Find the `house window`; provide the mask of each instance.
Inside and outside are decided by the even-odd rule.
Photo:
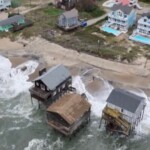
[[[40,87],[44,92],[45,90],[45,85],[41,84],[40,83]]]
[[[35,82],[35,85],[39,87],[39,82]]]

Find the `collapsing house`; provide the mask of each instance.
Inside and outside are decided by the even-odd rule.
[[[63,134],[67,136],[69,136],[71,135],[84,124],[89,122],[90,118],[90,112],[91,106],[86,99],[85,96],[82,96],[78,94],[72,93],[67,93],[51,105],[47,110],[47,121],[49,125]]]
[[[38,100],[38,101],[42,101],[44,104],[47,100],[48,101],[51,103],[59,97],[59,96],[67,91],[71,85],[72,81],[72,78],[70,73],[68,69],[62,65],[58,65],[56,66],[55,66],[46,71],[46,69],[41,70],[39,73],[39,77],[34,80],[34,86],[29,90],[31,95],[31,99],[34,98]]]
[[[78,15],[79,17],[78,12],[78,10],[74,9],[72,9],[72,10],[64,12],[64,13],[60,15],[57,22],[57,26],[61,28],[62,29],[68,31],[66,30],[71,30],[76,28],[80,26],[78,25],[80,25]]]
[[[134,129],[136,125],[140,122],[143,117],[144,111],[146,104],[144,98],[129,92],[122,89],[114,89],[109,96],[107,100],[107,104],[103,110],[103,112],[100,125],[101,125],[103,119],[105,121],[106,129],[107,130],[114,132],[123,133],[121,134],[129,135]]]
[[[134,41],[139,42],[141,43],[150,45],[150,13],[144,13],[140,19],[138,21],[137,30],[136,28],[133,32],[133,34],[128,38]]]
[[[131,27],[135,24],[136,20],[136,10],[131,6],[128,5],[130,4],[118,3],[120,4],[116,4],[110,9],[113,10],[109,13],[108,14],[108,19],[105,23],[100,29],[104,31],[112,34],[116,36],[120,35],[122,33],[126,33],[130,27]]]

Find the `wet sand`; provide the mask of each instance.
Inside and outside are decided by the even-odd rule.
[[[56,44],[50,42],[38,37],[38,38],[33,39],[28,41],[24,41],[19,43],[18,42],[12,42],[8,39],[1,39],[0,42],[0,46],[2,50],[0,50],[0,55],[4,55],[10,59],[12,63],[13,67],[15,67],[19,64],[24,62],[27,60],[32,59],[36,59],[36,61],[39,61],[40,65],[36,71],[32,76],[31,74],[30,80],[32,80],[36,77],[38,76],[38,72],[41,68],[58,64],[63,64],[68,67],[69,67],[72,73],[72,75],[76,75],[89,69],[93,69],[90,74],[89,76],[99,76],[108,81],[115,86],[121,86],[138,88],[142,89],[148,93],[150,93],[150,69],[149,71],[150,66],[150,62],[149,60],[147,64],[145,69],[144,66],[146,64],[139,64],[135,65],[129,64],[124,64],[117,62],[111,61],[96,57],[83,53],[79,53],[76,51],[69,49],[64,48]],[[25,47],[21,44],[20,43],[28,43]],[[91,84],[91,90],[92,88],[93,84],[92,86]]]

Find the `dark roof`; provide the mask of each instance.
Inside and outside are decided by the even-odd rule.
[[[9,25],[15,23],[17,23],[19,20],[24,19],[25,19],[23,15],[16,15],[14,16],[13,16],[4,20],[0,21],[0,26],[4,26]]]
[[[89,102],[82,96],[78,94],[74,93],[68,93],[63,96],[58,100],[51,105],[50,106],[47,110],[48,112],[60,114],[59,115],[70,124],[72,124],[80,119],[84,114],[86,112],[90,109],[91,106]]]
[[[150,12],[148,13],[144,13],[142,16],[144,17],[145,16],[150,19]]]
[[[135,113],[135,112],[140,104],[144,99],[145,98],[136,95],[128,91],[126,91],[122,89],[114,89],[109,96],[107,100],[107,102],[108,102],[114,105],[126,110],[130,112]]]
[[[122,5],[121,3],[119,4],[112,5],[114,6],[110,9],[113,11],[120,10],[126,14],[130,14],[133,8],[134,7],[131,7],[127,5]]]
[[[51,68],[45,73],[34,80],[35,81],[41,80],[50,90],[53,90],[60,84],[65,80],[71,76],[71,75],[68,69],[62,65],[58,65],[56,66],[55,66]]]

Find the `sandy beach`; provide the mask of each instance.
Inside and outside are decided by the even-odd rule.
[[[149,80],[150,82],[150,61],[147,61],[146,67],[145,65],[145,61],[144,61],[139,64],[135,65],[129,64],[125,64],[104,59],[93,56],[83,53],[78,53],[77,51],[69,49],[63,47],[45,40],[39,37],[35,38],[33,38],[27,41],[21,39],[17,41],[13,42],[12,42],[8,39],[5,38],[0,40],[0,48],[1,46],[0,54],[5,56],[9,58],[11,60],[13,67],[29,59],[36,59],[42,64],[42,68],[44,66],[52,66],[58,64],[64,64],[64,65],[69,67],[73,72],[75,69],[74,74],[85,68],[93,69],[92,74],[94,76],[99,76],[107,80],[111,83],[116,86],[125,86],[143,89],[149,93],[150,87]],[[32,78],[38,75],[37,71]],[[24,48],[23,43],[27,43],[25,47]]]

